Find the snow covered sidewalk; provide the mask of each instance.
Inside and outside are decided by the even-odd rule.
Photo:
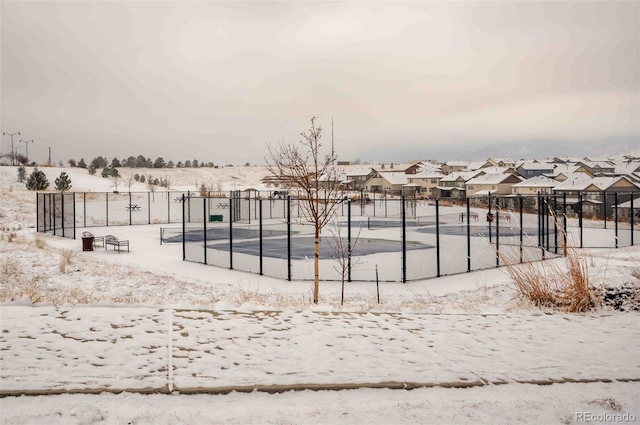
[[[427,386],[458,387],[511,383],[536,383],[640,380],[640,370],[638,313],[569,315],[555,314],[453,315],[296,312],[169,310],[153,308],[73,307],[69,308],[4,306],[2,312],[0,395],[111,391],[166,392],[170,391],[226,393],[232,391],[303,389],[372,387],[407,388]]]

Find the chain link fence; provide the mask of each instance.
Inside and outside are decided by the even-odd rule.
[[[563,254],[565,247],[616,247],[631,246],[638,240],[637,221],[638,215],[634,205],[623,212],[625,202],[633,204],[633,193],[610,194],[617,202],[611,204],[610,212],[599,221],[584,217],[582,202],[575,203],[561,195],[488,197],[484,198],[442,198],[435,200],[368,194],[364,196],[319,200],[337,204],[332,220],[320,233],[320,274],[323,280],[369,281],[375,280],[403,282],[485,269],[510,264],[554,258]],[[191,261],[290,280],[313,280],[314,226],[304,216],[304,203],[309,201],[289,192],[279,197],[271,193],[263,198],[259,192],[249,193],[235,193],[225,198],[193,197],[183,207],[183,228],[165,232],[162,237],[164,243],[182,243],[184,260]],[[348,248],[336,251],[335,245]]]

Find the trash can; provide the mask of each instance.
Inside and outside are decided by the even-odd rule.
[[[95,238],[91,233],[85,232],[82,237],[82,245],[83,251],[93,251],[94,241]]]

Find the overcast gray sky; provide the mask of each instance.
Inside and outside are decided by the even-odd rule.
[[[331,146],[331,117],[334,121],[335,147],[341,159],[400,161],[419,158],[466,159],[486,144],[521,148],[553,146],[568,155],[585,150],[604,152],[613,146],[632,149],[640,145],[640,1],[514,2],[191,2],[183,1],[65,2],[1,1],[1,131],[22,133],[13,140],[25,152],[19,138],[36,140],[28,147],[31,158],[42,162],[51,146],[54,160],[139,155],[176,160],[197,159],[221,164],[264,163],[267,143],[296,142],[313,115],[324,128],[324,146]],[[2,136],[2,154],[9,151],[10,137]]]

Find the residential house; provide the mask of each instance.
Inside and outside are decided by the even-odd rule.
[[[515,168],[516,164],[517,163],[513,160],[508,158],[490,158],[486,160],[486,165],[481,168],[490,167],[511,167]]]
[[[600,161],[596,162],[592,161],[588,161],[584,160],[586,161],[581,161],[575,164],[578,166],[577,172],[583,172],[588,171],[592,175],[596,176],[613,175],[615,172],[615,166],[612,162],[606,161]]]
[[[374,175],[365,182],[364,189],[370,192],[385,192],[391,195],[401,195],[403,192],[403,186],[408,184],[408,179],[407,174],[400,172],[388,172],[376,171]]]
[[[544,175],[553,174],[554,170],[554,164],[544,163],[535,161],[531,162],[525,162],[515,169],[519,175],[526,179],[530,179],[537,176]]]
[[[434,191],[440,184],[441,179],[446,176],[439,172],[427,171],[423,171],[413,175],[406,176],[408,177],[408,184],[413,185],[419,196],[426,197],[435,197],[436,195]]]
[[[512,187],[512,194],[524,197],[527,199],[527,205],[537,208],[538,204],[538,194],[552,194],[554,187],[558,185],[558,181],[542,175],[540,175],[515,184]]]
[[[443,174],[447,175],[455,172],[459,172],[465,169],[466,169],[470,162],[466,161],[448,161],[443,164],[441,169]]]
[[[552,194],[554,189],[559,183],[558,181],[542,175],[540,175],[512,185],[512,193],[516,195],[529,196],[534,196],[540,194]]]
[[[466,198],[466,190],[465,186],[467,181],[479,175],[484,174],[481,170],[477,171],[457,172],[451,173],[440,179],[440,185],[433,189],[432,192],[435,197],[448,198]]]
[[[466,193],[466,197],[485,197],[491,195],[508,195],[512,193],[512,186],[523,181],[522,177],[515,174],[505,173],[499,174],[484,174],[473,178],[467,181],[465,185]]]
[[[365,184],[370,178],[374,176],[376,172],[373,168],[369,167],[359,167],[345,172],[346,178],[345,185],[346,189],[359,191],[365,189]]]
[[[589,178],[585,176],[583,177],[576,177],[561,183],[554,188],[554,193],[565,196],[567,200],[567,204],[572,206],[574,211],[580,210],[580,201],[582,201],[582,211],[584,216],[594,218],[613,217],[613,207],[617,198],[618,204],[625,202],[633,196],[640,195],[640,185],[634,182],[626,176],[618,177],[599,177]]]

